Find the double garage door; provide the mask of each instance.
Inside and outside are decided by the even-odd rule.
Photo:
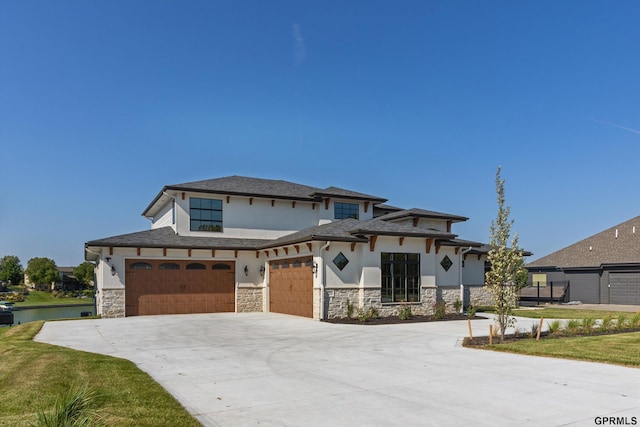
[[[224,312],[235,312],[235,263],[231,261],[155,260],[144,260],[136,259],[126,261],[125,286],[125,300],[126,316],[166,314],[178,314]]]
[[[640,305],[640,273],[610,273],[609,283],[610,283],[609,295],[611,304]]]
[[[308,317],[313,317],[313,262],[311,257],[305,257],[271,261],[269,271],[269,299],[270,311],[273,312]]]

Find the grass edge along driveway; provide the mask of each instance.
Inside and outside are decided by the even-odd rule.
[[[539,341],[531,339],[502,344],[495,344],[487,348],[492,350],[537,356],[562,358],[612,364],[633,367],[640,367],[640,332],[631,332],[606,335],[569,337],[543,339]],[[529,309],[522,309],[514,310],[514,315],[520,317],[554,319],[582,319],[586,318],[599,319],[620,314],[631,317],[634,313],[597,310],[571,309],[552,307],[533,310]]]
[[[199,422],[194,418],[163,388],[148,375],[127,360],[35,342],[33,338],[40,330],[44,322],[39,321],[9,328],[0,328],[0,398],[0,422],[7,425],[26,426],[35,424],[38,411],[46,410],[54,405],[57,397],[74,385],[87,386],[97,394],[98,411],[106,425],[131,426],[200,426]]]

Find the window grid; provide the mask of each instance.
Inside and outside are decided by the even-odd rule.
[[[350,218],[359,219],[359,204],[346,203],[336,202],[334,204],[334,213],[335,219],[343,219]]]
[[[420,258],[419,254],[404,253],[381,253],[381,260],[382,278],[381,303],[400,302],[420,302]]]
[[[210,199],[190,198],[190,231],[203,231],[222,232],[222,200]]]

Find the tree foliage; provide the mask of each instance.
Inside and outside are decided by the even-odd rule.
[[[5,282],[9,282],[13,285],[18,285],[23,279],[24,271],[19,259],[17,256],[8,255],[0,259],[0,281]]]
[[[33,258],[29,260],[25,273],[33,285],[48,286],[59,280],[59,275],[57,267],[54,261],[48,258]]]
[[[73,274],[76,279],[81,283],[87,285],[93,285],[94,275],[94,264],[85,261],[73,269]]]
[[[490,234],[490,244],[493,248],[488,255],[488,260],[491,266],[490,270],[486,274],[486,286],[491,293],[496,313],[496,320],[500,328],[501,343],[503,341],[506,328],[513,325],[515,320],[511,315],[514,308],[518,307],[518,290],[527,283],[527,271],[524,266],[523,252],[518,245],[518,236],[516,232],[509,246],[509,241],[513,221],[510,217],[510,207],[505,206],[505,182],[501,175],[501,167],[498,167],[495,180],[498,205],[498,211],[496,219],[491,223]]]

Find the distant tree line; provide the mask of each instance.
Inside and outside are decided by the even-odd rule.
[[[24,279],[25,273],[31,284],[39,288],[50,290],[51,284],[59,282],[60,278],[58,267],[53,259],[36,257],[29,260],[27,264],[27,268],[23,269],[22,265],[18,257],[14,255],[6,255],[0,259],[0,286],[1,290],[6,291],[9,286],[25,285]],[[89,262],[84,262],[73,268],[73,275],[78,282],[87,287],[93,287],[94,271],[94,265]]]

